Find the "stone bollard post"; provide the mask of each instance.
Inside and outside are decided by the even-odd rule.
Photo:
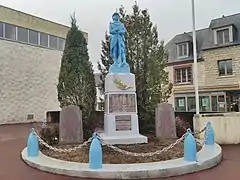
[[[98,133],[93,133],[93,136],[92,141],[90,146],[89,155],[89,168],[92,169],[101,169],[102,167],[102,145],[97,134]]]
[[[214,130],[212,126],[211,122],[207,122],[206,128],[204,136],[205,136],[205,145],[214,145],[215,143],[215,135]]]
[[[36,137],[34,128],[32,128],[28,138],[27,145],[27,153],[28,157],[37,157],[39,154],[39,143],[37,137]]]
[[[196,156],[197,152],[196,142],[194,136],[192,134],[191,129],[188,129],[187,132],[184,142],[184,159],[187,161],[197,161],[197,160]]]

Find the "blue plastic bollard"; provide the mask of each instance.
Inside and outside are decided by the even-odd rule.
[[[89,168],[94,169],[101,169],[102,167],[102,146],[100,141],[99,138],[95,132],[93,135],[93,138],[90,146],[89,155]]]
[[[215,143],[215,135],[214,130],[211,124],[211,122],[208,122],[206,126],[205,137],[205,145],[214,145]]]
[[[187,134],[184,141],[184,159],[187,161],[197,161],[197,156],[196,158],[197,151],[196,142],[194,136],[192,134],[190,129],[188,129],[187,132]]]
[[[32,128],[28,138],[27,145],[27,153],[28,157],[37,157],[39,154],[39,145],[38,140],[34,132],[34,128]]]

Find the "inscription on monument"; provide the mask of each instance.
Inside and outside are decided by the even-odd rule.
[[[136,112],[136,103],[135,94],[110,94],[109,97],[109,113],[120,112]]]
[[[131,130],[131,115],[117,115],[119,116],[115,116],[116,126],[116,131],[126,131]]]

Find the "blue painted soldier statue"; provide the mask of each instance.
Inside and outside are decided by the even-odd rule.
[[[118,13],[114,13],[112,16],[113,22],[110,23],[110,54],[114,61],[114,64],[112,65],[114,68],[121,67],[129,67],[129,66],[126,61],[125,41],[125,36],[126,30],[124,24],[120,22],[120,17]]]

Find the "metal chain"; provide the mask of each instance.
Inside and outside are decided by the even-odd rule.
[[[202,130],[203,133],[205,131],[204,139],[202,140],[195,138],[196,141],[198,144],[201,145],[202,147],[205,143],[209,133],[209,127],[206,125],[205,128]],[[205,130],[203,131],[203,130]]]
[[[192,132],[192,136],[193,134],[194,136],[200,134],[206,130],[206,125],[203,129],[194,133],[195,132]],[[188,128],[187,128],[180,124],[179,126],[185,130],[186,132]]]
[[[46,147],[51,150],[52,150],[56,152],[62,152],[66,153],[70,152],[75,151],[78,149],[82,148],[82,147],[87,145],[87,144],[91,142],[92,138],[89,138],[88,140],[81,144],[75,147],[67,149],[63,149],[54,147],[46,143],[36,132],[35,130],[34,133],[36,136],[40,144],[44,145]]]
[[[206,129],[206,130],[203,141],[203,143],[204,145],[208,137],[209,133],[209,126],[207,124]]]
[[[158,155],[169,150],[170,149],[174,147],[178,144],[186,138],[184,137],[188,134],[186,132],[182,137],[178,139],[173,143],[169,145],[169,146],[157,151],[148,153],[135,153],[121,149],[117,147],[110,144],[107,144],[107,143],[102,140],[104,139],[99,138],[102,142],[102,143],[106,144],[106,145],[114,150],[123,154],[129,155],[132,156],[142,157],[151,156],[158,154]],[[201,133],[205,131],[206,130],[208,130],[206,125],[202,130],[195,133],[191,133],[194,135],[200,134]],[[196,142],[202,145],[205,143],[205,139],[203,142],[199,142],[198,138],[197,140],[196,138]]]
[[[144,153],[135,153],[125,150],[119,148],[115,146],[108,144],[101,139],[102,142],[108,146],[108,147],[113,149],[114,150],[123,154],[137,157],[143,157],[157,155],[158,153],[158,155],[169,150],[170,149],[174,147],[182,141],[183,141],[185,137],[187,134],[186,132],[182,137],[178,139],[173,143],[169,145],[170,146],[164,148],[160,150],[154,151],[156,152]]]
[[[196,143],[201,146],[205,145],[204,144],[204,141],[199,139],[197,139],[195,138]]]
[[[99,135],[98,137],[101,142],[110,148],[114,150],[123,154],[138,157],[142,157],[158,155],[171,149],[184,140],[187,133],[184,133],[181,138],[177,139],[174,143],[170,144],[168,147],[164,147],[163,149],[155,151],[156,152],[142,153],[135,153],[125,150],[119,148],[110,144],[107,144]],[[48,144],[34,131],[34,133],[36,136],[40,144],[44,145],[47,148],[56,152],[63,152],[65,153],[75,151],[78,149],[83,148],[81,147],[85,146],[92,141],[92,138],[89,138],[88,140],[81,144],[75,147],[67,149],[63,149],[54,147]],[[196,142],[201,145],[203,145],[205,142],[208,135],[208,129],[206,125],[205,128],[200,131],[191,134],[195,135],[200,134],[206,130],[206,134],[203,141],[196,139]]]
[[[206,130],[207,126],[206,125],[203,129],[194,133],[191,134],[196,135],[200,134]]]

